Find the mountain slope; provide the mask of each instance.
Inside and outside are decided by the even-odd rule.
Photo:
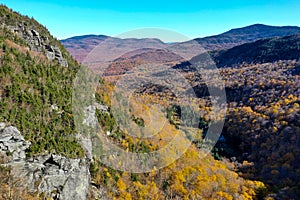
[[[222,49],[229,48],[246,43],[253,42],[260,39],[276,37],[280,37],[292,35],[300,33],[300,27],[294,26],[281,26],[283,27],[275,26],[271,26],[260,24],[256,24],[248,26],[241,28],[233,29],[227,32],[218,35],[207,37],[193,39],[196,41],[206,49],[211,50],[217,50]]]
[[[234,47],[230,49],[211,53],[212,57],[215,61],[218,67],[231,66],[240,64],[244,62],[247,63],[260,63],[273,62],[279,60],[291,60],[300,58],[300,34],[296,35],[288,36],[280,38],[276,37],[275,38],[259,40],[255,42],[251,43],[247,43],[239,46]]]
[[[110,37],[103,35],[85,35],[83,36],[77,36],[73,37],[63,40],[61,40],[62,44],[66,47],[71,54],[77,61],[82,62],[89,52],[91,51],[98,45],[106,39]]]
[[[209,55],[211,59],[215,62],[216,66],[220,68],[224,67],[228,67],[239,66],[240,64],[247,63],[249,64],[254,63],[263,63],[274,62],[280,60],[291,60],[300,58],[300,34],[282,37],[278,37],[263,39],[250,43],[243,44],[226,50],[214,51],[208,52],[208,54],[201,54],[192,58],[190,61],[186,61],[176,65],[174,68],[181,69],[185,71],[192,70],[189,66],[191,66],[191,63],[196,63],[200,61],[204,58]]]
[[[71,157],[83,157],[84,151],[75,138],[75,131],[73,127],[73,119],[70,117],[72,113],[71,108],[72,80],[75,76],[79,66],[61,44],[61,43],[52,37],[47,29],[34,20],[16,13],[4,6],[0,6],[1,27],[0,28],[0,62],[1,66],[0,71],[0,100],[0,121],[17,127],[31,143],[28,153],[30,156],[47,152],[51,152]]]
[[[300,53],[300,34],[289,36],[258,40],[258,41],[237,46],[227,50],[216,51],[210,52],[211,56],[216,62],[219,68],[218,70],[224,80],[228,106],[228,112],[226,121],[222,133],[224,140],[218,142],[216,151],[224,156],[242,161],[247,161],[253,163],[247,167],[238,168],[243,172],[243,176],[249,178],[258,179],[266,183],[274,194],[270,195],[276,199],[299,199],[300,193],[299,176],[300,140],[299,129],[300,125],[299,120],[300,109],[299,105],[300,101],[299,79]],[[180,71],[195,85],[194,89],[197,95],[202,98],[209,94],[206,84],[193,68],[190,63],[194,63],[201,60],[205,55],[202,54],[193,58],[191,62],[185,62],[173,67]]]

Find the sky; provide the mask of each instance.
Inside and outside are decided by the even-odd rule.
[[[221,0],[208,0],[204,1],[200,0],[131,0],[92,0],[88,1],[80,0],[0,0],[1,3],[24,15],[34,18],[49,29],[49,30],[57,39],[63,39],[74,36],[90,34],[117,36],[120,34],[139,29],[147,28],[166,29],[178,33],[191,39],[201,37],[219,34],[234,28],[238,28],[257,23],[280,26],[291,25],[300,26],[300,0],[249,0],[245,1],[231,0],[227,1]],[[181,40],[179,36],[178,40]]]

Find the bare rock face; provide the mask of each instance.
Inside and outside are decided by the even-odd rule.
[[[96,116],[96,109],[97,109],[103,112],[108,112],[108,106],[103,105],[103,104],[98,103],[94,103],[94,105],[91,105],[87,107],[85,107],[84,113],[84,117],[83,124],[88,126],[95,127],[98,121],[97,117]]]
[[[14,175],[25,180],[26,186],[30,191],[44,193],[48,194],[52,199],[67,200],[85,200],[90,186],[89,162],[85,159],[72,159],[52,154],[33,157],[28,159],[25,155],[25,150],[29,147],[30,143],[26,141],[17,128],[11,126],[7,126],[3,123],[0,123],[0,152],[10,156],[10,161],[5,165],[11,166]]]
[[[9,155],[11,155],[12,160],[14,161],[21,160],[26,158],[25,151],[30,145],[30,143],[26,141],[17,128],[16,128],[12,126],[5,127],[5,123],[1,123],[0,126],[0,151],[4,152]]]
[[[60,156],[54,155],[47,155],[43,156],[39,156],[33,159],[27,161],[23,163],[16,163],[16,168],[19,173],[27,172],[26,176],[29,184],[29,188],[33,191],[37,191],[47,193],[54,199],[60,199],[65,200],[72,199],[85,200],[89,187],[89,176],[88,164],[85,159],[71,159]]]
[[[84,108],[84,113],[83,111],[84,117],[82,124],[91,127],[96,127],[98,120],[96,114],[96,110],[98,110],[105,113],[108,113],[108,106],[104,105],[100,103],[95,102],[95,103],[91,105]],[[93,159],[92,151],[93,151],[92,143],[92,139],[91,138],[88,134],[86,135],[78,134],[77,137],[80,142],[81,140],[81,145],[85,150],[87,158],[92,161]]]
[[[48,38],[47,37],[40,34],[37,30],[31,29],[25,25],[24,24],[20,24],[17,26],[9,26],[8,28],[15,34],[24,39],[29,46],[30,50],[38,52],[44,53],[49,60],[57,60],[60,64],[61,65],[65,67],[68,67],[68,63],[66,59],[62,56],[61,50],[56,46],[51,45]]]

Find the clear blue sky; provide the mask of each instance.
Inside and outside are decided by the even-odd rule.
[[[151,27],[169,29],[185,35],[191,38],[207,36],[221,33],[233,28],[241,27],[256,23],[261,23],[271,25],[293,25],[300,26],[300,0],[245,0],[243,1],[231,0],[224,1],[220,0],[208,0],[204,1],[198,0],[153,0],[149,1],[141,0],[98,0],[94,1],[74,0],[0,0],[1,3],[6,5],[16,11],[34,18],[47,27],[54,36],[61,39],[77,35],[92,34],[101,34],[113,36],[135,29]]]

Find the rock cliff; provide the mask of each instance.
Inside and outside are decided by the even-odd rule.
[[[57,60],[62,66],[67,67],[68,67],[68,63],[66,59],[64,58],[60,49],[56,45],[52,45],[48,37],[41,34],[36,30],[33,29],[25,24],[22,24],[22,23],[17,26],[7,26],[8,29],[21,38],[23,38],[31,50],[34,51],[44,53],[46,57],[50,60]]]
[[[85,159],[72,159],[52,154],[42,155],[31,158],[26,158],[25,153],[26,149],[29,147],[30,143],[26,141],[17,128],[11,126],[7,126],[3,123],[0,123],[0,154],[4,154],[8,155],[10,159],[6,165],[11,167],[13,171],[13,174],[19,178],[21,177],[25,180],[26,186],[30,191],[48,194],[52,199],[71,200],[85,200],[90,186],[89,162]]]

